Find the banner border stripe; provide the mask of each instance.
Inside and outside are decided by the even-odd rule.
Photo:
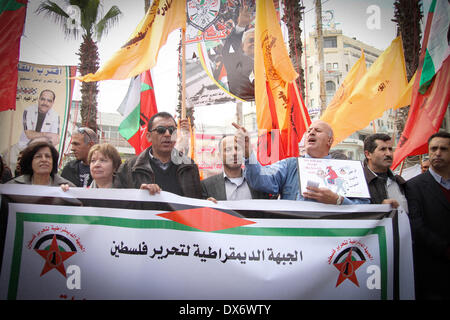
[[[46,222],[99,225],[122,227],[127,228],[145,228],[168,229],[183,231],[187,231],[206,232],[201,230],[172,221],[156,220],[145,220],[113,217],[91,216],[80,216],[64,214],[54,214],[36,213],[16,212],[16,229],[14,243],[13,247],[14,249],[11,266],[10,279],[8,287],[8,300],[15,300],[17,296],[19,277],[24,236],[24,222]],[[311,236],[327,236],[331,237],[354,236],[367,236],[373,234],[378,236],[380,256],[381,280],[382,284],[381,289],[381,300],[387,300],[387,254],[386,231],[384,226],[377,226],[374,228],[299,228],[269,227],[239,227],[211,232],[211,233],[228,234],[236,234],[254,236]]]

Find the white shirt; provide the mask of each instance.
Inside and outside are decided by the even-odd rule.
[[[404,194],[402,193],[398,184],[395,180],[393,180],[388,176],[386,183],[386,187],[387,197],[389,199],[394,199],[398,202],[400,207],[407,212],[409,212],[408,207],[407,200]],[[374,175],[379,176],[374,172],[368,167],[367,167]]]
[[[23,115],[23,131],[19,140],[19,146],[22,148],[26,147],[30,139],[26,136],[25,131],[27,130],[31,130],[35,131],[38,118],[38,105],[35,104],[28,107],[24,110]],[[48,132],[58,134],[60,133],[60,120],[59,116],[53,109],[49,109],[45,116],[40,132]]]
[[[430,173],[436,181],[438,183],[447,190],[449,190],[450,188],[450,179],[445,179],[441,176],[435,172],[433,170],[431,166],[430,167],[429,169],[428,169]]]
[[[245,200],[252,199],[251,192],[246,180],[243,176],[235,178],[229,178],[224,171],[224,179],[225,183],[226,195],[227,200]]]

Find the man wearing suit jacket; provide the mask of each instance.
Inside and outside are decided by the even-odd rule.
[[[251,189],[243,175],[242,169],[243,157],[243,149],[237,142],[234,136],[225,136],[219,143],[219,154],[223,163],[223,172],[205,179],[201,181],[202,187],[202,194],[203,198],[214,201],[219,200],[235,200],[258,199],[270,199],[269,195],[255,190]]]
[[[428,171],[413,178],[406,183],[406,194],[408,202],[413,241],[415,277],[416,299],[450,299],[450,132],[438,132],[430,137],[428,141],[430,167]]]

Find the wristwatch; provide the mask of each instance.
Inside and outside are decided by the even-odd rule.
[[[338,198],[336,202],[336,205],[341,205],[343,201],[344,197],[340,195],[338,195]]]

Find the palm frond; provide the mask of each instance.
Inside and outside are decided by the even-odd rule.
[[[100,0],[78,0],[79,5],[81,9],[82,14],[81,17],[81,24],[88,35],[90,38],[92,35],[95,31],[95,26],[97,19],[98,15],[98,11],[100,4]]]
[[[52,19],[61,26],[64,32],[66,37],[72,37],[77,39],[80,31],[82,31],[77,23],[77,21],[72,19],[75,17],[73,10],[77,10],[72,7],[67,6],[67,10],[65,10],[53,1],[45,1],[40,4],[36,10],[36,14],[43,14],[47,17]]]
[[[98,40],[100,40],[102,36],[108,32],[110,28],[111,28],[119,21],[119,17],[123,14],[117,6],[112,6],[105,15],[102,19],[100,19],[96,25],[96,36]]]

